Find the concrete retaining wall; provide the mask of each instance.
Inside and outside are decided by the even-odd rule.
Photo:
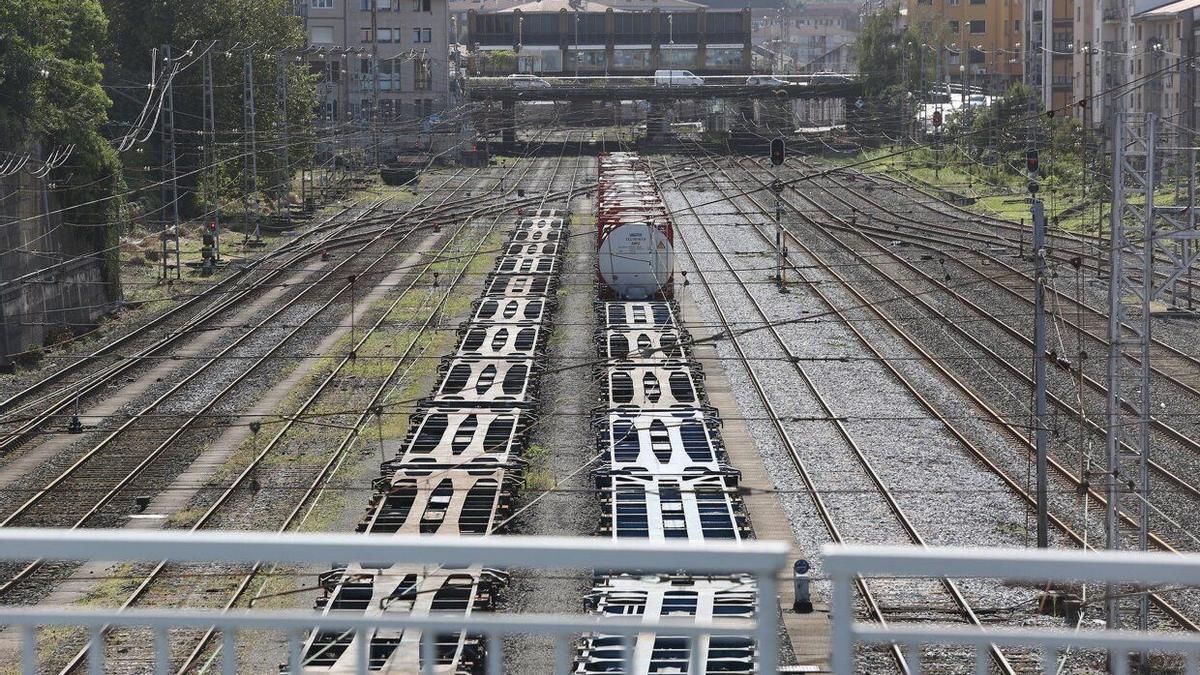
[[[62,224],[62,214],[50,213],[60,208],[52,192],[46,193],[46,181],[23,171],[0,180],[0,369],[10,369],[15,355],[40,346],[65,331],[81,333],[96,325],[100,317],[111,310],[121,294],[119,284],[105,282],[103,252],[97,251],[93,241],[104,237],[82,237],[76,228]]]

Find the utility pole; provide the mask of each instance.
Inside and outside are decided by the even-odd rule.
[[[782,227],[782,207],[781,194],[783,190],[783,186],[778,177],[778,167],[784,164],[786,156],[785,140],[781,137],[771,140],[770,158],[773,166],[772,172],[773,176],[772,189],[775,197],[776,278],[781,292],[786,292],[786,281],[784,261],[784,237]]]
[[[161,191],[164,210],[169,199],[171,218],[169,226],[165,226],[160,234],[161,244],[161,279],[168,278],[170,267],[169,258],[174,257],[175,278],[180,278],[179,241],[179,220],[177,170],[175,139],[175,114],[173,92],[173,75],[168,75],[165,96],[163,122],[161,131],[163,164],[168,176]],[[162,49],[164,68],[171,66],[171,47],[168,43]]]
[[[1150,302],[1155,291],[1153,277],[1156,171],[1156,116],[1121,113],[1114,126],[1113,199],[1110,248],[1109,375],[1106,415],[1108,472],[1106,513],[1107,535],[1106,549],[1124,549],[1118,524],[1124,514],[1136,515],[1138,550],[1145,551],[1148,543],[1149,503],[1148,457],[1150,450],[1149,421],[1151,407],[1150,390]],[[1107,626],[1112,630],[1122,627],[1121,590],[1110,583],[1106,589]],[[1137,629],[1146,630],[1148,626],[1148,594],[1138,593],[1135,614]],[[1113,658],[1126,659],[1124,652],[1115,654]],[[1132,407],[1132,414],[1125,413],[1125,406]],[[1140,393],[1132,383],[1139,383]]]
[[[1048,548],[1048,480],[1047,475],[1049,430],[1047,410],[1047,338],[1045,296],[1045,287],[1047,279],[1046,258],[1046,228],[1043,202],[1035,197],[1039,188],[1036,180],[1038,168],[1038,152],[1031,148],[1027,153],[1031,213],[1033,228],[1032,244],[1035,266],[1034,357],[1035,419],[1037,548]]]
[[[371,0],[371,21],[372,41],[371,68],[373,79],[372,110],[370,120],[372,131],[373,156],[375,168],[380,167],[380,139],[378,121],[380,106],[379,42],[378,37],[378,0]]]
[[[1041,62],[1043,106],[1045,110],[1053,109],[1053,21],[1055,0],[1042,0],[1042,57]]]
[[[277,212],[290,222],[290,211],[288,207],[287,200],[292,180],[289,153],[288,90],[288,60],[290,56],[286,53],[281,52],[277,59],[277,79],[276,88],[277,110],[277,123],[280,127],[281,137],[281,148],[279,156],[281,167],[280,191],[278,201]]]
[[[220,200],[218,186],[221,174],[216,162],[216,118],[211,49],[205,51],[202,64],[203,68],[203,130],[205,135],[203,156],[205,163],[211,169],[209,189],[213,211],[212,234],[214,239],[213,256],[214,262],[220,262]]]
[[[266,245],[262,242],[260,229],[261,221],[257,193],[256,116],[254,97],[254,90],[253,45],[245,47],[244,60],[244,90],[243,94],[244,116],[244,131],[248,142],[244,162],[246,212],[250,213],[250,200],[254,200],[254,240],[249,245],[259,247]]]

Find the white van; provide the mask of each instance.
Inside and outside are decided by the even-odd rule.
[[[704,80],[700,77],[687,70],[655,70],[654,79],[655,86],[699,86],[704,84]]]

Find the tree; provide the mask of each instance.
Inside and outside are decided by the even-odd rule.
[[[116,242],[115,222],[119,207],[120,169],[115,152],[101,134],[111,102],[101,86],[103,68],[98,51],[105,41],[108,24],[98,0],[7,0],[0,4],[0,147],[16,151],[28,151],[39,146],[46,151],[73,145],[74,150],[66,162],[48,176],[63,209],[64,222],[73,229],[74,237],[91,250],[108,250]],[[115,254],[108,269],[109,281],[116,281]]]
[[[309,129],[315,112],[315,79],[297,55],[306,43],[302,18],[293,15],[290,0],[102,0],[115,28],[107,53],[109,83],[119,92],[150,82],[150,50],[170,44],[176,58],[191,50],[196,57],[216,40],[220,41],[211,52],[214,75],[220,186],[205,186],[213,198],[238,196],[243,182],[240,142],[243,138],[243,65],[247,47],[254,59],[256,124],[259,152],[260,185],[275,194],[285,189],[290,177],[284,177],[276,163],[284,125],[296,131]],[[211,173],[196,173],[205,155],[200,148],[203,109],[201,64],[197,62],[175,79],[177,143],[182,194],[181,207],[186,217],[205,211],[195,201],[198,179]],[[144,185],[159,181],[159,172],[143,173],[143,166],[158,167],[161,151],[155,135],[139,155],[127,159],[132,182]],[[278,114],[276,79],[280,54],[284,54],[288,80],[286,120]],[[312,153],[311,137],[295,132],[290,139],[289,156],[292,168]],[[145,94],[121,98],[115,108],[120,119],[132,121],[145,103]],[[158,194],[151,189],[143,199],[154,203]],[[347,71],[358,66],[347,61]]]

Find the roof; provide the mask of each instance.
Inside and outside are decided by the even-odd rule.
[[[693,10],[705,7],[704,4],[690,0],[606,0],[602,3],[591,0],[580,0],[574,5],[568,0],[533,0],[522,4],[501,9],[490,10],[494,13],[509,13],[519,9],[523,13],[555,13],[562,10],[600,13],[610,9],[616,12],[627,12],[648,11],[653,9],[674,10]],[[481,8],[479,13],[488,13]]]
[[[1164,4],[1141,11],[1135,14],[1135,17],[1146,17],[1159,18],[1176,14],[1180,12],[1191,10],[1200,6],[1200,0],[1179,0]]]
[[[511,13],[519,9],[522,13],[554,13],[563,10],[570,12],[576,11],[601,13],[611,8],[615,11],[622,11],[614,7],[591,0],[580,0],[574,4],[568,0],[533,0],[533,1],[497,10],[496,13]]]

